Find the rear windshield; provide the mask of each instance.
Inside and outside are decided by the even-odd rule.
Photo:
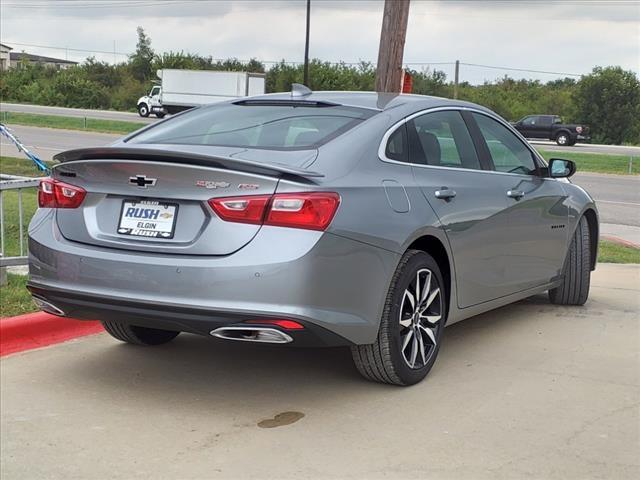
[[[175,144],[229,146],[251,148],[294,150],[314,148],[345,132],[373,115],[375,111],[343,106],[311,106],[231,104],[226,103],[192,110],[130,138],[129,143]]]

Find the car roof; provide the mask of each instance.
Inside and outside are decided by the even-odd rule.
[[[353,91],[318,91],[302,96],[292,96],[291,92],[276,93],[250,97],[252,100],[257,99],[287,101],[326,102],[381,111],[405,107],[401,110],[420,110],[445,106],[450,107],[473,108],[488,111],[485,107],[469,102],[432,96],[412,94],[401,94]]]

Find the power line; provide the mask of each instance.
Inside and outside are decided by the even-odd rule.
[[[74,3],[61,4],[56,2],[55,4],[51,3],[31,3],[3,3],[2,6],[5,7],[21,9],[38,9],[50,7],[57,9],[81,9],[104,8],[131,8],[157,6],[166,6],[177,5],[187,3],[196,3],[198,0],[168,0],[164,1],[156,0],[143,0],[138,2],[132,1],[121,2],[117,1],[113,1],[98,3],[88,3],[84,4]]]
[[[5,41],[5,44],[15,45],[22,46],[38,48],[52,49],[57,50],[64,50],[80,52],[89,53],[97,53],[115,55],[128,56],[131,54],[120,52],[82,49],[67,47],[62,47],[41,45],[21,43],[13,42],[9,42]]]
[[[548,71],[538,70],[526,69],[511,67],[494,66],[488,65],[468,63],[460,62],[461,65],[485,68],[499,70],[517,71],[531,73],[549,74],[558,75],[572,76],[581,78],[582,74]]]

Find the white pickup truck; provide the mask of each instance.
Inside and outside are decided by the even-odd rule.
[[[161,119],[166,113],[173,114],[197,106],[208,104],[241,97],[263,94],[265,93],[265,74],[257,73],[199,70],[161,69],[157,71],[157,75],[160,80],[160,85],[154,85],[148,95],[139,98],[137,105],[138,114],[143,117],[147,117],[152,113]]]

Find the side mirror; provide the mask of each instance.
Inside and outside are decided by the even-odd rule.
[[[576,166],[574,162],[569,160],[554,158],[549,161],[549,176],[553,178],[567,178],[572,176],[576,171]]]

